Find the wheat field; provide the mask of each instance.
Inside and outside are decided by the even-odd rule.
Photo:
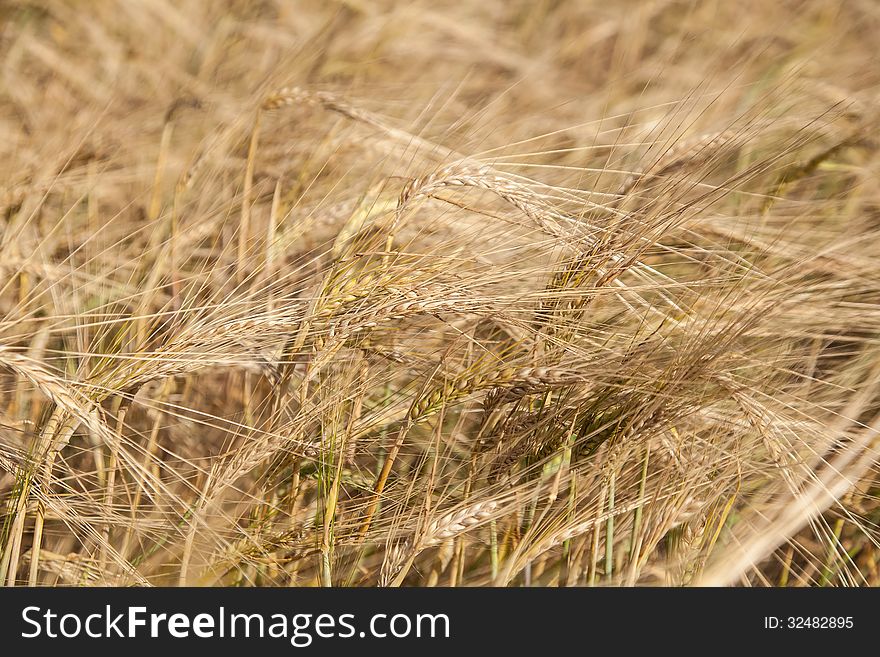
[[[12,0],[0,5],[0,576],[4,585],[115,586],[858,586],[878,584],[880,404],[880,66],[875,54],[880,8],[874,1],[495,0],[97,1]]]

